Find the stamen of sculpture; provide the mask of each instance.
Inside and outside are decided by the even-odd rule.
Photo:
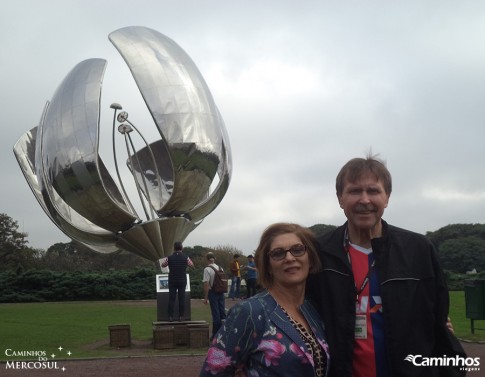
[[[149,144],[118,103],[110,105],[114,112],[112,137],[114,163],[120,190],[99,155],[99,129],[101,86],[107,62],[102,59],[88,59],[77,64],[58,87],[51,101],[47,103],[38,126],[25,133],[14,146],[14,152],[23,173],[37,200],[51,220],[70,238],[98,252],[105,253],[126,250],[155,261],[169,254],[175,241],[183,241],[219,204],[227,191],[231,175],[231,152],[225,126],[204,79],[190,57],[172,40],[158,32],[144,27],[126,27],[111,33],[108,37],[123,57],[132,74],[161,138]],[[115,145],[116,129],[124,138],[128,157],[127,166],[133,177],[146,220],[141,220],[124,186]],[[144,147],[136,150],[132,134],[140,138]],[[217,179],[217,185],[211,192],[211,185]]]

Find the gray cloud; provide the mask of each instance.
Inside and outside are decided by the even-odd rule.
[[[2,211],[18,221],[33,247],[46,248],[56,242],[68,242],[65,237],[46,217],[30,192],[13,156],[12,147],[21,134],[37,124],[44,105],[69,70],[81,60],[94,57],[107,58],[108,65],[103,88],[102,124],[110,124],[109,103],[121,102],[139,123],[149,121],[146,110],[123,62],[106,38],[110,32],[124,26],[141,25],[153,28],[172,38],[189,53],[205,77],[225,121],[233,150],[234,173],[229,191],[219,207],[186,240],[187,245],[232,245],[248,253],[253,250],[263,229],[271,222],[285,220],[310,225],[321,223],[338,225],[345,220],[335,198],[334,179],[340,167],[350,158],[363,155],[371,148],[387,161],[394,179],[394,190],[385,217],[391,223],[423,233],[453,223],[484,222],[485,204],[484,141],[485,97],[485,41],[484,3],[480,1],[375,2],[371,5],[353,1],[340,5],[335,2],[305,1],[228,2],[224,1],[140,1],[135,4],[106,1],[88,6],[78,1],[50,1],[21,0],[3,7],[0,22],[2,45],[0,78],[3,86],[0,96],[2,107],[1,158],[3,162]],[[109,148],[103,145],[102,151],[109,155]]]

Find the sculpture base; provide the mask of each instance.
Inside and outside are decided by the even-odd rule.
[[[110,334],[110,347],[131,347],[131,330],[129,324],[120,324],[118,325],[114,325],[108,326]]]
[[[200,348],[209,346],[209,324],[204,321],[194,321],[172,322],[163,321],[161,322],[153,322],[153,344],[155,349],[167,349],[174,348],[177,346],[183,346],[191,348]]]

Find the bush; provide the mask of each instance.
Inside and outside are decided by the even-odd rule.
[[[38,302],[114,300],[143,300],[156,299],[155,276],[158,272],[149,268],[140,268],[132,270],[113,270],[101,272],[87,272],[77,271],[72,273],[46,270],[29,270],[19,274],[9,271],[0,273],[0,303],[31,302]],[[203,298],[202,271],[190,270],[191,298]]]
[[[466,280],[485,279],[485,271],[475,274],[463,274],[457,273],[447,270],[444,271],[444,272],[448,287],[449,291],[460,291],[464,290],[464,281]]]
[[[151,299],[156,298],[155,281],[155,271],[145,268],[123,271],[89,272],[75,272],[71,274],[47,270],[30,270],[17,275],[10,271],[0,273],[0,302],[28,302],[61,301],[102,300],[128,300]]]

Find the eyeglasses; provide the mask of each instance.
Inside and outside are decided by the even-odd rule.
[[[282,260],[287,257],[286,256],[287,252],[289,252],[295,257],[299,257],[304,255],[307,249],[305,245],[299,244],[297,244],[292,246],[288,249],[278,248],[271,250],[268,254],[272,259],[276,261]]]

